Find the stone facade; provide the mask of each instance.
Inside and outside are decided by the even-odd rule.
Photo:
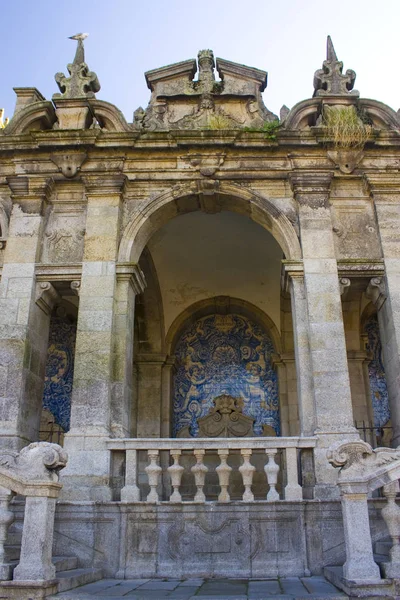
[[[398,114],[379,101],[363,99],[353,88],[356,73],[343,70],[329,38],[327,58],[315,75],[313,97],[281,111],[280,121],[262,102],[268,73],[215,57],[211,50],[200,51],[198,57],[145,73],[151,96],[147,109],[138,108],[129,123],[116,107],[95,97],[101,84],[85,62],[82,36],[73,63],[55,78],[61,92],[48,101],[34,88],[18,88],[15,115],[0,132],[0,446],[15,451],[55,432],[41,428],[51,412],[70,459],[62,474],[62,499],[76,503],[58,505],[55,547],[70,542],[85,566],[101,566],[108,576],[129,577],[169,574],[172,567],[179,575],[208,574],[268,575],[320,573],[323,566],[343,560],[345,547],[331,546],[333,532],[344,535],[338,513],[337,470],[327,461],[327,449],[342,440],[359,440],[359,422],[368,441],[392,438],[395,447],[400,441],[400,282]],[[244,417],[254,420],[251,445],[234,447],[221,437],[220,446],[167,445],[184,427],[195,440],[199,424],[213,409],[215,398],[225,394],[241,400]],[[224,506],[183,506],[190,490],[200,502],[217,496]],[[377,508],[371,508],[380,535],[386,531]],[[185,554],[193,538],[199,556]],[[125,438],[144,442],[137,451]],[[158,499],[170,499],[176,506],[158,505]],[[227,503],[243,496],[243,505]]]

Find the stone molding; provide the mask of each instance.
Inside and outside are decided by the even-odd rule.
[[[48,281],[44,281],[36,283],[36,297],[35,301],[37,305],[42,309],[45,314],[50,315],[53,310],[55,306],[61,302],[61,298],[60,296],[52,284]]]
[[[337,262],[339,277],[348,278],[361,278],[383,276],[385,272],[384,262],[380,260],[372,261],[339,259]]]
[[[115,173],[109,173],[98,175],[85,175],[81,177],[85,186],[85,192],[86,196],[107,197],[111,195],[118,195],[122,193],[127,179],[126,175],[117,172]]]
[[[397,204],[400,193],[400,174],[396,172],[376,172],[374,173],[366,173],[364,176],[364,180],[375,202],[391,203],[396,202]]]
[[[304,270],[303,261],[298,261],[282,260],[281,281],[281,289],[285,292],[290,293],[290,289],[291,283],[293,279],[304,279]]]
[[[333,172],[317,172],[295,171],[289,174],[289,182],[293,191],[295,199],[300,206],[305,206],[313,209],[324,208],[329,208],[329,198],[331,182],[333,177]]]
[[[49,201],[54,191],[55,184],[53,178],[37,176],[8,176],[6,180],[11,192],[11,197],[12,201],[20,204],[23,209],[24,207],[24,202],[31,200]],[[32,212],[31,208],[28,212]],[[40,204],[39,209],[40,211],[41,206]]]
[[[116,274],[117,282],[127,281],[131,286],[133,290],[136,295],[143,293],[146,286],[146,282],[144,274],[137,263],[118,263],[116,266]]]
[[[345,277],[339,277],[339,286],[340,294],[341,296],[345,296],[349,290],[351,284],[351,280],[349,278]]]

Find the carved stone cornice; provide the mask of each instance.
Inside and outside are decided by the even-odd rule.
[[[387,298],[386,286],[383,277],[375,277],[370,280],[365,293],[366,297],[371,300],[378,310],[382,307],[385,302]]]
[[[127,179],[126,175],[119,173],[105,173],[103,174],[83,175],[82,180],[85,186],[85,192],[87,196],[107,197],[111,195],[120,195],[123,191]]]
[[[43,202],[48,202],[52,196],[54,191],[54,180],[48,177],[34,176],[10,176],[6,178],[8,186],[11,192],[11,198],[14,203],[18,203],[24,212],[35,213],[41,212]]]
[[[338,263],[338,272],[340,278],[369,278],[383,276],[385,271],[383,260],[370,260],[370,261],[359,259],[342,259],[337,261]]]
[[[134,263],[120,263],[116,265],[116,277],[118,282],[128,282],[131,287],[136,295],[143,293],[146,286],[146,282],[145,277],[143,273],[138,264]]]
[[[35,301],[37,305],[42,309],[45,314],[50,315],[53,310],[55,306],[61,302],[61,298],[57,291],[52,284],[48,281],[44,281],[36,283],[36,296]]]
[[[313,172],[300,171],[289,174],[289,181],[296,200],[300,206],[306,206],[314,209],[319,208],[329,208],[329,202],[330,187],[333,176],[332,172]]]
[[[364,179],[369,191],[375,202],[383,201],[390,202],[398,202],[400,194],[400,173],[386,172],[365,173]]]

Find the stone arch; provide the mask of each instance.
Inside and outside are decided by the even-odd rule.
[[[184,310],[172,323],[166,335],[166,350],[168,355],[172,355],[177,341],[185,329],[200,318],[206,316],[213,314],[222,314],[237,313],[252,319],[262,326],[269,334],[277,354],[281,354],[281,340],[279,332],[274,322],[268,315],[255,305],[245,300],[223,296],[220,296],[198,301]]]
[[[204,187],[198,181],[167,191],[148,202],[147,206],[135,214],[123,233],[119,250],[119,262],[138,262],[140,256],[152,234],[171,219],[181,214],[202,209],[207,210],[204,206]],[[218,210],[229,210],[249,217],[270,232],[281,248],[287,260],[296,260],[301,259],[301,247],[295,230],[291,222],[281,209],[268,199],[255,192],[232,183],[218,182],[207,180],[207,193],[215,196]]]

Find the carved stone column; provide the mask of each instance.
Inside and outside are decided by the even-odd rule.
[[[302,311],[298,310],[294,301],[295,320],[300,313],[306,320],[306,324],[303,328],[305,340],[308,336],[310,362],[305,369],[311,369],[311,381],[303,382],[307,390],[307,400],[302,397],[301,403],[308,401],[307,413],[315,417],[315,432],[319,438],[315,454],[316,484],[316,497],[327,498],[337,495],[336,481],[337,477],[334,469],[329,466],[326,459],[326,450],[333,441],[346,437],[358,437],[353,425],[352,405],[337,265],[333,237],[329,198],[332,173],[294,172],[290,179],[298,206],[304,273],[304,299],[298,291],[296,299],[302,301]],[[307,417],[303,414],[302,423]],[[314,401],[311,400],[312,388]]]
[[[18,450],[29,442],[38,438],[42,400],[49,325],[49,315],[46,308],[35,303],[36,294],[35,264],[38,259],[43,223],[44,206],[51,192],[51,185],[47,179],[40,177],[15,176],[7,178],[13,204],[10,220],[8,238],[4,253],[4,260],[0,290],[0,395],[2,399],[0,410],[0,445]]]
[[[131,374],[127,365],[131,356],[129,348],[133,330],[133,299],[135,291],[129,280],[132,273],[117,273],[117,255],[122,197],[125,176],[118,174],[109,174],[102,176],[89,176],[84,179],[87,199],[87,209],[76,343],[73,391],[71,407],[71,428],[65,437],[65,446],[71,458],[63,476],[62,498],[70,500],[111,500],[109,485],[110,454],[106,446],[106,440],[115,430],[118,436],[128,431],[129,418],[126,414]]]
[[[399,240],[400,218],[400,175],[393,173],[368,174],[367,178],[375,205],[381,244],[385,268],[385,278],[372,278],[368,287],[367,295],[377,307],[379,326],[383,351],[383,355],[393,430],[392,446],[397,447],[400,443],[400,261]]]

